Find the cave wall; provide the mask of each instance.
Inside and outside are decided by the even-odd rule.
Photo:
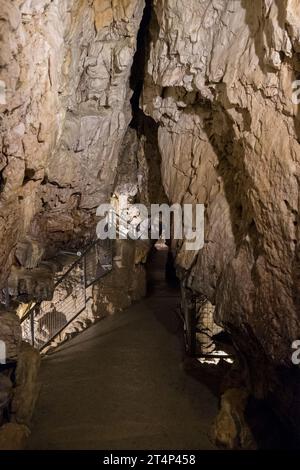
[[[229,330],[244,361],[248,384],[257,396],[264,397],[272,390],[285,402],[284,412],[290,418],[295,391],[286,376],[296,377],[291,361],[291,343],[300,336],[299,219],[300,138],[299,109],[292,101],[292,84],[300,72],[300,7],[297,1],[247,0],[190,0],[188,9],[185,3],[174,0],[154,0],[151,27],[151,39],[141,106],[145,114],[151,116],[159,126],[158,139],[162,160],[162,177],[165,190],[171,202],[188,203],[204,203],[206,207],[205,226],[205,248],[199,252],[187,252],[177,244],[177,266],[185,283],[194,293],[206,296],[215,306],[215,321]],[[285,371],[284,385],[276,383],[273,372],[282,366]],[[295,413],[299,422],[299,405],[295,407]]]
[[[1,64],[0,79],[5,88],[5,100],[1,99],[0,109],[1,115],[1,158],[0,243],[1,285],[5,285],[12,263],[34,269],[42,258],[53,255],[57,247],[74,243],[80,246],[82,237],[94,235],[94,230],[96,208],[103,202],[109,202],[113,189],[121,143],[132,117],[130,101],[132,93],[129,86],[129,79],[136,46],[136,39],[143,12],[144,4],[143,0],[120,0],[111,2],[106,0],[12,0],[0,0],[1,38]]]

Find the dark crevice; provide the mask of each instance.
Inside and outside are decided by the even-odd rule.
[[[25,171],[23,182],[23,186],[30,181],[34,179],[35,174],[35,170],[33,169],[27,168]]]
[[[131,99],[132,112],[133,116],[130,126],[135,129],[138,127],[140,111],[139,106],[140,97],[142,93],[144,82],[145,70],[149,54],[150,26],[152,15],[152,0],[146,0],[146,4],[144,10],[143,15],[137,37],[137,49],[133,61],[130,80],[130,87],[133,91],[133,95]]]
[[[164,191],[161,178],[161,156],[159,151],[158,138],[158,125],[151,116],[146,116],[140,108],[140,100],[143,90],[146,73],[146,67],[149,59],[150,51],[150,41],[154,39],[153,35],[157,29],[156,25],[157,21],[153,7],[153,0],[146,0],[144,11],[137,37],[137,48],[134,56],[130,79],[130,87],[133,92],[131,100],[132,114],[132,120],[129,127],[136,131],[140,144],[143,148],[144,156],[147,162],[148,170],[149,203],[160,203],[167,202],[167,198]]]

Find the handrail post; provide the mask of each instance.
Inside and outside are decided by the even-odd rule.
[[[35,339],[34,324],[34,317],[35,309],[33,309],[30,316],[30,320],[31,334],[32,345],[34,348],[35,343]]]
[[[87,285],[86,278],[87,280],[86,271],[86,253],[83,257],[83,283],[84,293],[85,301],[84,299],[85,305],[86,308],[87,300],[87,292],[86,294]]]

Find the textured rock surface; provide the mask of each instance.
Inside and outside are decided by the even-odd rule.
[[[146,293],[146,275],[144,266],[140,262],[140,258],[141,248],[138,243],[142,243],[146,254],[149,248],[148,244],[141,242],[136,243],[129,240],[118,240],[117,245],[113,271],[105,277],[99,284],[95,286],[93,293],[94,301],[94,310],[102,315],[110,315],[129,307],[133,302],[141,299]]]
[[[24,424],[29,426],[39,391],[38,374],[41,360],[39,352],[26,342],[23,342],[20,351],[15,376],[15,385],[11,409],[13,416],[13,420],[20,424]]]
[[[7,282],[9,294],[15,298],[22,302],[29,302],[34,299],[38,301],[51,299],[53,295],[54,283],[54,276],[55,272],[52,266],[44,265],[34,269],[29,269],[13,266],[12,268]]]
[[[20,321],[17,315],[13,312],[8,312],[0,311],[0,340],[4,342],[6,351],[6,358],[10,360],[16,360],[18,356],[20,350],[21,342],[21,332]]]
[[[213,437],[217,445],[233,450],[236,449],[255,449],[253,437],[245,419],[245,412],[248,398],[248,394],[246,390],[233,388],[228,390],[222,395],[220,411],[214,423]]]
[[[249,382],[259,396],[274,386],[271,370],[280,365],[291,367],[291,342],[300,336],[299,294],[300,290],[299,225],[300,131],[299,110],[292,102],[292,84],[300,71],[299,52],[299,30],[300,14],[297,2],[288,0],[283,1],[243,0],[236,1],[190,0],[189,7],[175,0],[155,0],[151,28],[151,41],[142,101],[142,109],[159,124],[158,138],[162,159],[162,176],[166,193],[172,202],[206,204],[205,248],[200,253],[186,253],[178,247],[177,262],[188,285],[194,292],[205,296],[216,306],[215,319],[233,333],[239,348],[247,359],[250,373]],[[294,387],[287,402],[291,404]]]
[[[23,450],[25,447],[27,439],[30,434],[30,432],[27,426],[14,423],[7,423],[0,428],[0,450]]]
[[[27,267],[35,263],[41,250],[29,250],[28,243],[49,251],[57,243],[62,243],[81,236],[89,225],[90,230],[96,207],[103,201],[107,202],[110,197],[115,177],[119,148],[131,118],[129,78],[136,45],[137,31],[141,20],[144,4],[143,0],[123,0],[111,2],[104,0],[53,0],[24,1],[20,0],[0,0],[1,34],[1,70],[0,79],[5,86],[6,104],[0,104],[0,111],[5,117],[1,122],[1,156],[0,165],[1,175],[0,228],[1,240],[0,259],[2,267],[1,278],[3,283],[16,254],[18,262]]]
[[[0,427],[2,424],[5,412],[8,409],[12,394],[12,389],[13,385],[12,382],[8,376],[0,373]]]

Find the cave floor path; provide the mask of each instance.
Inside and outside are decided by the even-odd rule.
[[[217,412],[217,397],[204,385],[186,371],[180,320],[175,312],[179,302],[179,292],[166,284],[163,273],[164,255],[159,253],[155,266],[151,271],[153,287],[147,298],[124,311],[99,322],[66,343],[43,359],[40,376],[41,390],[32,425],[32,432],[28,442],[28,449],[121,449],[214,449],[209,437],[212,422]]]

